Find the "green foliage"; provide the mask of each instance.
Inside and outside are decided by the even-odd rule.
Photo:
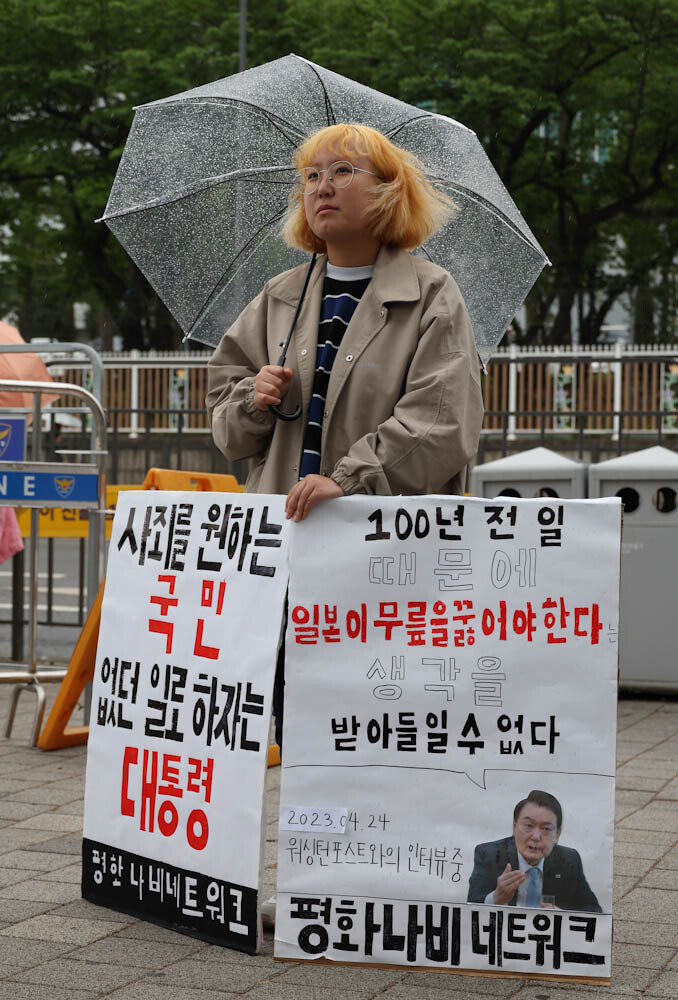
[[[0,251],[10,258],[0,277],[0,313],[15,312],[24,336],[53,335],[72,336],[72,301],[84,301],[104,312],[123,335],[126,346],[169,346],[179,342],[179,330],[105,226],[94,223],[103,212],[136,105],[192,87],[233,68],[224,64],[225,32],[219,40],[209,38],[214,26],[236,17],[236,32],[230,46],[237,58],[237,5],[193,0],[73,0],[7,0],[0,10],[0,36],[5,54],[0,70],[0,218],[3,228]]]
[[[678,143],[678,0],[408,0],[249,0],[248,61],[253,66],[293,51],[375,88],[458,119],[473,128],[554,265],[542,277],[529,297],[526,340],[568,340],[572,308],[578,306],[583,339],[595,340],[612,305],[624,294],[633,300],[639,335],[664,339],[675,335],[677,294],[674,261],[678,247],[675,178]],[[226,0],[5,0],[0,13],[4,58],[0,68],[0,253],[7,258],[0,274],[0,314],[15,310],[24,335],[71,335],[71,302],[87,301],[123,334],[126,346],[170,346],[178,342],[178,329],[106,228],[93,222],[103,211],[136,105],[237,72],[238,64],[239,2]]]
[[[287,8],[301,42],[300,53],[399,97],[459,119],[477,132],[496,168],[555,266],[541,277],[528,302],[529,325],[524,337],[555,342],[569,341],[571,308],[578,302],[583,340],[595,340],[611,306],[624,292],[633,296],[642,274],[644,282],[655,280],[643,269],[651,259],[672,260],[678,248],[673,228],[668,225],[675,193],[675,170],[678,147],[678,79],[675,56],[678,33],[678,5],[675,0],[608,3],[598,0],[442,0],[359,4],[350,9],[335,0],[300,0]],[[663,338],[675,335],[676,315],[658,302]],[[620,253],[619,241],[632,235],[631,243]],[[654,225],[642,225],[641,217],[651,218]]]

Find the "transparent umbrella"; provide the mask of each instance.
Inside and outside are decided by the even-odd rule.
[[[475,133],[458,122],[399,101],[299,57],[290,55],[216,82],[138,107],[103,218],[173,314],[187,337],[215,346],[231,323],[271,276],[306,260],[306,255],[285,245],[279,233],[294,175],[292,153],[309,133],[338,121],[368,124],[420,158],[431,181],[459,205],[459,213],[418,251],[448,270],[458,283],[471,317],[479,355],[485,364],[548,260],[487,157]]]

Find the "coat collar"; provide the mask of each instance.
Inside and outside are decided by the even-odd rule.
[[[380,332],[386,321],[385,303],[397,301],[417,301],[421,294],[413,258],[408,252],[382,246],[377,257],[372,279],[347,328],[341,348],[354,359],[360,355],[372,338]],[[313,269],[292,342],[296,355],[296,365],[288,353],[289,364],[298,371],[302,404],[306,409],[310,402],[315,369],[318,325],[327,257],[320,254]],[[298,301],[308,268],[306,263],[271,280],[268,285],[268,294],[294,308]],[[328,413],[332,410],[350,372],[351,366],[335,364],[331,375],[326,402]],[[325,421],[323,429],[324,435],[327,425]]]
[[[377,300],[382,304],[400,301],[417,301],[421,295],[419,281],[416,273],[414,260],[411,254],[398,248],[391,248],[382,245],[376,261],[372,281],[372,291]]]
[[[417,301],[420,296],[420,287],[412,255],[407,251],[382,245],[376,260],[371,286],[372,293],[380,304],[401,301]],[[268,287],[269,294],[295,307],[302,289],[308,265],[305,263],[270,280]],[[307,290],[307,295],[311,294],[316,284],[324,279],[327,259],[326,254],[319,254]]]

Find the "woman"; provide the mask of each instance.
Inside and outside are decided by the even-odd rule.
[[[286,516],[300,522],[322,500],[354,493],[389,495],[463,492],[463,469],[476,450],[483,413],[478,360],[468,314],[454,280],[439,266],[410,254],[450,216],[451,203],[427,184],[417,160],[372,128],[339,123],[309,136],[293,157],[300,181],[293,191],[283,234],[290,245],[322,254],[314,267],[292,340],[290,368],[275,364],[303,287],[306,264],[274,277],[227,331],[210,362],[207,404],[215,443],[229,459],[251,459],[247,491],[286,494]],[[280,422],[268,407],[284,402],[286,411],[301,403],[304,419]]]
[[[305,141],[293,158],[299,173],[283,233],[290,245],[322,254],[314,268],[291,343],[295,359],[289,368],[275,364],[300,296],[308,268],[306,264],[273,278],[227,331],[210,362],[207,403],[215,443],[229,459],[252,459],[247,491],[286,494],[286,517],[302,521],[319,501],[356,493],[385,495],[463,492],[463,468],[476,451],[483,413],[477,354],[467,311],[454,280],[440,267],[410,254],[450,215],[451,204],[428,185],[415,158],[369,127],[341,124],[323,129]],[[274,693],[277,742],[282,743],[283,662],[280,653]],[[281,422],[268,407],[284,402],[286,412],[301,402],[303,419]]]

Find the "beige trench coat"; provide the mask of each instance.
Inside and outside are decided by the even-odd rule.
[[[468,315],[455,281],[440,267],[404,251],[381,247],[371,280],[346,330],[330,376],[322,433],[322,475],[331,476],[347,494],[362,493],[376,495],[462,493],[464,467],[476,451],[483,415],[478,359]],[[276,364],[299,297],[307,268],[306,264],[272,278],[225,334],[209,363],[207,406],[215,443],[228,459],[252,459],[247,491],[286,494],[298,479],[303,437],[314,377],[319,318],[326,258],[318,257],[291,343],[286,364],[295,372],[282,408],[289,412],[301,401],[304,415],[294,422],[284,422],[254,406],[253,379],[263,365]]]

